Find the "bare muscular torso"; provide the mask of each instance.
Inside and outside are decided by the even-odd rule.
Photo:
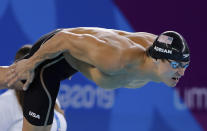
[[[85,76],[94,81],[100,81],[96,83],[102,83],[101,85],[105,88],[109,88],[109,89],[121,87],[135,88],[140,87],[147,83],[149,80],[147,69],[142,63],[138,65],[140,66],[129,65],[121,70],[117,73],[111,74],[107,74],[101,71],[92,65],[90,65],[75,58],[69,54],[66,54],[65,56],[70,65],[84,74]],[[102,40],[107,41],[106,43],[116,47],[119,48],[128,48],[130,52],[126,55],[129,55],[131,58],[130,53],[133,55],[133,49],[131,52],[130,50],[134,48],[135,47],[143,48],[143,58],[145,55],[144,51],[147,48],[152,44],[156,37],[155,35],[143,32],[136,33],[132,33],[116,30],[109,29],[95,28],[73,28],[71,29],[66,29],[67,31],[72,32],[78,34],[89,34]]]

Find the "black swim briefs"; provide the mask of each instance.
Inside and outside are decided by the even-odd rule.
[[[53,121],[54,111],[54,107],[58,92],[59,91],[60,81],[70,77],[71,76],[75,73],[78,72],[70,66],[64,58],[62,54],[53,59],[47,60],[46,60],[38,66],[35,70],[35,77],[33,81],[27,91],[24,92],[23,114],[24,116],[32,125],[39,126],[51,125]],[[40,47],[43,44],[48,40],[53,37],[56,33],[60,31],[60,29],[59,29],[47,34],[42,37],[35,43],[30,52],[24,59],[26,59],[32,56]]]

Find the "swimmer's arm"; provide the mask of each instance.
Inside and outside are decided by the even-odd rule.
[[[83,61],[96,67],[100,70],[104,72],[115,72],[121,68],[124,64],[124,62],[120,59],[122,55],[122,51],[116,47],[112,46],[108,44],[104,41],[99,39],[94,36],[87,34],[77,34],[66,31],[62,30],[64,31],[62,31],[58,33],[49,40],[43,44],[37,52],[29,59],[31,64],[35,67],[32,68],[38,67],[37,66],[46,59],[50,59],[55,57],[62,53],[64,53],[64,55],[70,54],[71,55],[77,59]]]
[[[8,71],[8,66],[0,66],[0,89],[4,89],[8,88],[5,82],[6,75],[7,69]]]
[[[17,82],[10,87],[8,87],[5,81],[7,70],[8,72],[9,68],[8,66],[0,66],[0,89],[8,89],[8,88],[12,89],[16,89],[21,90],[21,87],[24,85],[19,81]]]

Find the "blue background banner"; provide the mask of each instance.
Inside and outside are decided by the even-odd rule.
[[[207,65],[204,60],[200,65],[201,59],[205,59],[205,47],[206,23],[205,16],[206,9],[202,0],[196,2],[188,1],[169,1],[159,0],[155,1],[151,0],[142,1],[124,0],[120,1],[104,0],[69,0],[37,0],[33,1],[29,0],[1,0],[0,5],[0,40],[1,44],[0,53],[0,65],[9,65],[13,62],[15,53],[22,45],[35,42],[40,36],[57,28],[84,27],[100,27],[118,29],[127,31],[148,32],[158,34],[166,30],[174,30],[179,32],[184,35],[188,42],[192,53],[191,64],[184,77],[176,88],[172,88],[168,87],[162,83],[157,83],[151,82],[141,88],[135,89],[126,89],[106,90],[98,87],[79,73],[73,76],[71,80],[66,80],[62,82],[58,98],[65,112],[69,131],[198,131],[207,130],[206,122],[207,120],[207,85],[205,76],[207,72],[204,70]],[[201,101],[201,105],[196,105]],[[201,100],[197,97],[203,97]],[[2,89],[0,92],[3,93]]]

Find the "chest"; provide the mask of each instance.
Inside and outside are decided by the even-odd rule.
[[[66,58],[67,59],[70,65],[81,72],[84,75],[95,82],[100,83],[100,85],[104,85],[104,87],[111,88],[125,87],[130,88],[137,88],[142,86],[146,84],[146,77],[142,71],[138,69],[134,69],[124,70],[120,72],[122,73],[112,74],[106,74],[102,72],[95,67],[90,67],[92,66],[88,64],[78,60],[70,56]]]
[[[102,75],[102,81],[108,84],[109,84],[109,86],[121,87],[132,88],[137,88],[141,87],[147,83],[147,81],[143,75],[141,74],[143,73],[138,74],[128,73],[122,73],[124,74],[110,75],[111,76],[106,75]]]

